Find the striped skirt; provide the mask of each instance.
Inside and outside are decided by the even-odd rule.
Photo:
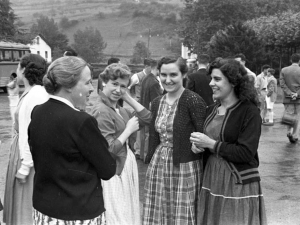
[[[103,213],[99,216],[95,218],[87,220],[71,220],[73,221],[62,220],[50,217],[34,209],[33,210],[33,225],[104,225],[106,224],[105,217],[104,213]]]
[[[150,163],[146,174],[144,203],[143,208],[143,225],[154,224],[170,224],[175,225],[196,224],[197,203],[200,193],[202,170],[202,161],[194,161],[186,163],[181,163],[179,167],[173,166],[173,148],[159,145]]]
[[[245,225],[263,225],[267,224],[266,217],[263,194],[261,189],[260,182],[255,182],[247,184],[236,184],[235,179],[230,170],[225,160],[214,155],[209,157],[204,173],[203,184],[199,200],[199,207],[197,224],[200,225]]]

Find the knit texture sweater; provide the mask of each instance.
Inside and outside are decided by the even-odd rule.
[[[238,101],[236,104],[227,109],[221,129],[219,139],[216,143],[213,150],[217,154],[226,160],[230,169],[236,180],[236,183],[243,184],[249,183],[255,181],[260,181],[260,178],[258,170],[259,163],[258,152],[257,153],[261,131],[261,119],[259,109],[252,103],[248,101]],[[217,109],[221,104],[217,103],[208,108],[208,114],[204,126],[204,131],[217,113]],[[211,154],[209,150],[205,150],[204,164],[209,155]]]
[[[185,89],[180,98],[178,103],[173,125],[173,164],[178,167],[180,163],[184,163],[192,161],[199,160],[201,156],[192,152],[191,147],[190,136],[192,132],[203,132],[203,128],[206,112],[206,104],[202,98],[197,94],[189,90]],[[155,123],[157,116],[158,111],[162,96],[158,96],[151,104],[152,119],[149,128],[149,150],[145,160],[146,163],[149,163],[157,147],[160,143],[160,139],[159,134],[155,129]]]

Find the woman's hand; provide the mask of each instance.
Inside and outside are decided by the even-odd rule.
[[[17,180],[20,184],[22,184],[26,183],[27,179],[26,180],[27,176],[22,174],[18,172],[17,173],[15,176]]]
[[[198,148],[195,144],[193,141],[191,150],[196,154],[200,153],[205,151],[204,148]]]
[[[139,128],[139,123],[138,118],[134,116],[135,117],[133,117],[128,121],[126,125],[126,129],[127,129],[131,132],[129,133],[133,133],[136,132]]]
[[[216,142],[216,141],[210,138],[206,135],[202,133],[198,132],[194,132],[191,134],[190,141],[193,143],[199,148],[206,148],[213,149]]]
[[[122,98],[124,101],[128,103],[132,98],[129,93],[128,89],[124,90],[121,90]]]

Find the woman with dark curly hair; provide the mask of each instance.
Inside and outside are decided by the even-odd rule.
[[[32,201],[33,183],[34,171],[32,157],[29,147],[27,130],[31,119],[31,113],[34,107],[47,101],[49,97],[42,84],[42,80],[47,70],[47,63],[40,55],[34,54],[28,54],[22,57],[17,69],[18,82],[23,81],[25,87],[24,92],[20,98],[15,115],[15,122],[14,126],[15,132],[12,144],[10,149],[10,153],[6,179],[6,183],[4,199],[4,205],[3,220],[7,225],[32,224]]]
[[[151,102],[152,119],[149,128],[149,150],[145,161],[149,164],[146,175],[145,188],[145,196],[143,210],[143,225],[158,224],[172,224],[176,225],[187,224],[196,224],[197,201],[199,197],[200,193],[202,173],[202,154],[197,154],[189,139],[192,132],[203,132],[203,127],[205,118],[206,104],[202,98],[197,94],[183,87],[183,79],[188,70],[186,63],[182,58],[164,57],[158,62],[158,68],[162,85],[167,93],[165,95],[158,97]]]
[[[253,225],[266,224],[266,218],[264,200],[260,184],[260,178],[258,170],[259,160],[257,152],[261,133],[261,119],[259,110],[257,106],[258,101],[255,90],[248,76],[246,71],[237,61],[230,59],[220,59],[213,62],[208,70],[212,78],[210,83],[216,103],[208,108],[207,117],[204,126],[204,133],[196,132],[192,134],[190,139],[197,147],[206,148],[204,160],[205,165],[203,183],[199,201],[198,210],[197,224],[215,225],[222,224],[249,224]]]

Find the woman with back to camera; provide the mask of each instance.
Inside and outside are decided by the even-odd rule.
[[[182,58],[164,57],[158,62],[158,69],[160,73],[160,80],[166,92],[166,94],[153,100],[151,104],[152,119],[149,128],[149,150],[145,161],[149,164],[146,175],[145,190],[145,195],[143,211],[143,224],[174,224],[179,225],[196,223],[197,202],[200,193],[202,172],[202,155],[195,154],[189,139],[192,132],[202,132],[205,118],[206,105],[203,99],[197,94],[183,87],[183,79],[188,70],[185,62]]]
[[[131,74],[130,70],[126,65],[119,63],[115,63],[106,67],[104,71],[100,74],[101,78],[105,84],[103,91],[99,91],[99,99],[92,110],[92,114],[97,120],[102,133],[108,142],[110,151],[118,157],[118,165],[116,175],[108,181],[102,181],[104,200],[106,211],[105,213],[108,225],[115,225],[119,224],[126,225],[140,225],[139,189],[138,172],[136,160],[135,156],[129,147],[128,142],[133,133],[139,129],[139,125],[149,124],[151,117],[151,113],[131,97],[127,92]],[[126,109],[120,106],[118,102],[122,97],[135,111],[135,117]]]
[[[4,197],[4,205],[3,220],[7,225],[32,224],[32,201],[33,183],[34,171],[32,157],[28,143],[27,129],[31,119],[31,113],[34,107],[47,101],[49,97],[42,84],[42,80],[47,70],[47,63],[40,55],[34,54],[26,54],[21,59],[16,72],[18,84],[22,80],[24,84],[24,91],[19,100],[15,115],[14,131],[15,130],[12,144],[10,149],[10,153],[6,178],[6,181]]]
[[[207,117],[204,126],[204,133],[194,132],[191,136],[190,140],[195,143],[197,147],[205,148],[204,158],[209,160],[204,160],[205,165],[202,189],[199,201],[197,224],[216,225],[232,225],[249,224],[253,225],[266,224],[266,218],[264,201],[260,184],[260,176],[258,171],[259,161],[257,153],[261,131],[261,119],[259,110],[257,106],[258,103],[257,94],[244,69],[237,61],[230,59],[220,59],[215,61],[210,65],[209,72],[212,79],[210,85],[213,91],[213,98],[217,100],[216,103],[208,108]]]
[[[102,188],[100,179],[107,180],[111,178],[116,172],[116,162],[108,150],[108,144],[98,128],[97,121],[87,113],[80,111],[85,109],[89,96],[93,90],[91,72],[85,61],[79,57],[67,56],[55,60],[49,67],[47,74],[43,80],[46,91],[50,94],[50,99],[45,103],[35,108],[32,113],[32,119],[28,130],[29,142],[33,158],[36,173],[34,178],[33,205],[34,210],[33,217],[35,225],[54,224],[105,224],[104,205],[103,201]]]

